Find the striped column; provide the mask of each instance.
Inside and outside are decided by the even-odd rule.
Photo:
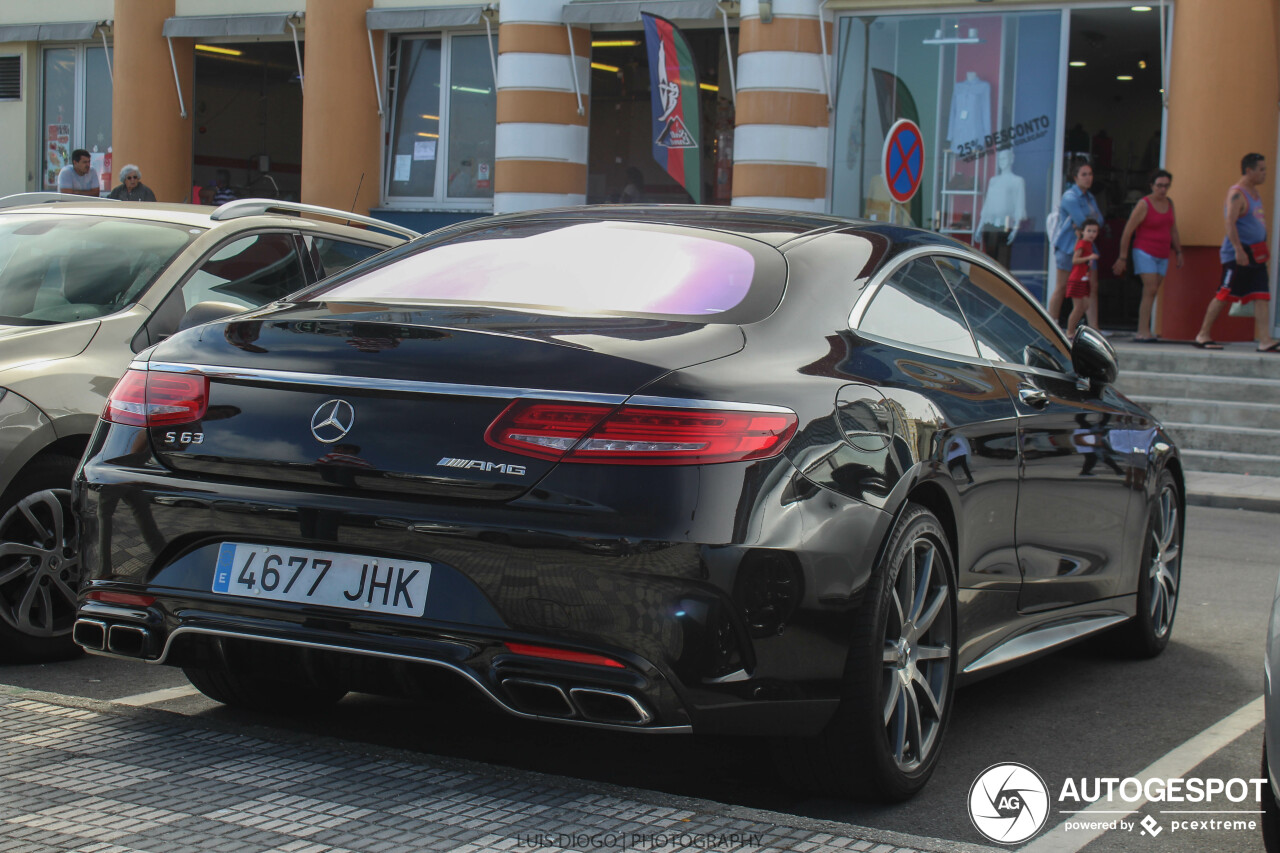
[[[737,81],[738,91],[734,145],[733,204],[819,213],[826,210],[829,119],[819,22],[819,0],[772,0],[772,22],[761,22],[758,0],[742,0]],[[834,51],[832,26],[826,23],[828,52]]]
[[[561,20],[563,0],[503,0],[500,8],[494,210],[495,214],[586,203],[590,66],[590,29],[574,28],[573,33],[578,88],[583,112],[579,114],[579,99],[575,96],[574,63],[570,58],[569,35]]]

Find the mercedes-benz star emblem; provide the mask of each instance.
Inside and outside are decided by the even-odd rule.
[[[345,400],[333,399],[321,404],[315,411],[311,420],[311,432],[316,439],[323,443],[334,443],[345,437],[353,427],[355,414],[352,405]]]

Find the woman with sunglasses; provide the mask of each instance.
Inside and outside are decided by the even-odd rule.
[[[140,171],[136,165],[130,164],[122,168],[120,174],[122,183],[111,191],[109,197],[118,200],[131,201],[157,202],[156,196],[153,191],[141,182]]]
[[[1180,268],[1183,262],[1183,255],[1175,219],[1173,202],[1167,195],[1173,179],[1170,172],[1160,169],[1153,173],[1151,180],[1151,194],[1140,200],[1134,208],[1123,231],[1120,247],[1120,256],[1113,266],[1114,275],[1124,274],[1131,239],[1133,252],[1133,271],[1138,274],[1143,284],[1135,342],[1157,342],[1158,338],[1151,333],[1151,314],[1154,301],[1166,274],[1171,253],[1176,257],[1176,264]]]

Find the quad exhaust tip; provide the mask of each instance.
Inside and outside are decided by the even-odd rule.
[[[143,627],[123,624],[109,625],[107,637],[107,650],[115,654],[132,657],[143,657],[148,647],[150,636],[148,631]]]
[[[580,687],[570,689],[569,693],[574,703],[585,718],[597,722],[638,726],[645,725],[652,721],[652,716],[638,700],[629,694],[597,688]]]
[[[509,678],[500,682],[517,708],[522,712],[540,716],[571,717],[575,715],[575,708],[562,688],[551,683],[520,678]]]
[[[104,650],[106,644],[107,624],[99,620],[81,618],[74,623],[72,634],[73,641],[84,648],[94,650]]]

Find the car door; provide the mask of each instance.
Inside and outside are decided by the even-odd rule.
[[[1013,404],[995,369],[980,356],[952,293],[928,252],[908,260],[884,280],[856,319],[856,333],[869,342],[866,363],[882,365],[890,371],[876,382],[885,399],[880,408],[892,416],[893,441],[901,472],[918,462],[923,463],[922,475],[944,484],[957,499],[957,567],[959,588],[1017,591],[1021,584],[1014,546],[1014,513],[1018,493],[1017,420]]]
[[[960,256],[938,257],[938,265],[954,289],[983,356],[993,364],[1012,396],[1017,410],[1021,468],[1016,524],[1017,553],[1024,579],[1018,609],[1028,612],[1084,603],[1118,594],[1130,489],[1136,481],[1131,439],[1132,413],[1118,406],[1116,397],[1075,375],[1067,342],[1046,315],[1019,289],[994,270]]]

